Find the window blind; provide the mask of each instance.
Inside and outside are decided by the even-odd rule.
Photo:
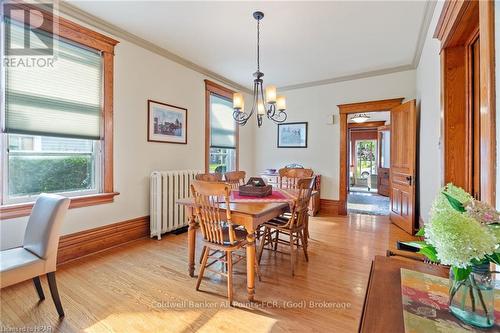
[[[54,43],[55,47],[53,66],[5,66],[6,77],[5,98],[5,132],[10,133],[40,135],[92,139],[96,140],[101,138],[101,122],[103,69],[102,58],[99,52],[60,39]],[[24,43],[24,26],[11,21],[10,31],[9,40],[11,47],[22,47]],[[32,48],[37,46],[36,38],[31,37]],[[52,37],[47,34],[47,38]]]
[[[236,148],[236,123],[232,116],[233,112],[232,101],[219,96],[215,94],[210,94],[210,124],[211,128],[210,135],[210,148]]]

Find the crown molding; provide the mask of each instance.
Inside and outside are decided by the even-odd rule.
[[[432,19],[437,3],[437,1],[427,1],[426,5],[419,35],[415,52],[413,61],[412,63],[415,69],[418,67],[425,42],[430,26]]]
[[[84,11],[70,4],[66,1],[60,1],[58,4],[58,8],[60,12],[91,26],[117,37],[125,40],[170,60],[228,86],[240,91],[251,94],[251,90],[214,72],[207,69],[192,62],[136,35],[128,32],[118,27]]]
[[[342,76],[332,78],[323,80],[313,81],[297,84],[280,87],[279,86],[279,90],[282,91],[292,90],[306,88],[323,85],[348,81],[366,78],[388,74],[406,71],[415,69],[412,64],[408,64],[410,65],[405,65],[393,67],[370,71],[353,74]]]
[[[438,1],[432,0],[426,2],[424,13],[418,37],[413,59],[411,64],[392,67],[358,73],[321,80],[307,82],[279,87],[279,90],[283,91],[306,88],[323,85],[348,81],[366,78],[417,69],[421,56],[427,35],[432,19],[437,2]]]

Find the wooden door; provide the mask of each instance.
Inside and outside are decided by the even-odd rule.
[[[379,195],[390,197],[390,125],[386,125],[384,126],[378,127],[377,131],[378,133],[378,171],[377,175],[378,179],[377,186]]]
[[[378,167],[378,171],[377,180],[378,178],[377,186],[378,192],[377,192],[379,195],[389,197],[390,195],[390,169],[388,168],[382,168]]]
[[[407,232],[411,234],[415,233],[416,210],[415,210],[416,156],[417,128],[417,116],[415,99],[391,109],[391,166],[390,170],[391,204],[390,218],[392,222]]]

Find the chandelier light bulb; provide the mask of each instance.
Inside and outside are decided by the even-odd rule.
[[[270,104],[272,104],[276,103],[276,94],[277,94],[276,90],[276,86],[272,85],[268,86],[267,86],[265,90],[266,102]]]
[[[236,110],[242,110],[243,108],[244,102],[243,95],[240,93],[234,93],[233,96],[233,108]]]
[[[263,101],[259,101],[258,103],[258,107],[257,114],[260,115],[264,115],[266,112],[265,107]]]
[[[276,100],[276,108],[280,111],[284,111],[286,108],[286,98],[283,96],[278,96]]]

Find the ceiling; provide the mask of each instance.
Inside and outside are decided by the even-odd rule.
[[[253,11],[260,10],[266,14],[261,24],[261,69],[265,74],[264,80],[268,84],[273,83],[279,87],[290,86],[377,71],[382,71],[413,66],[426,23],[428,3],[421,1],[377,1],[285,2],[281,1],[243,2],[204,1],[200,2],[178,1],[70,1],[72,5],[96,17],[165,49],[172,53],[241,85],[251,87],[252,74],[256,69],[256,22],[252,16]]]

